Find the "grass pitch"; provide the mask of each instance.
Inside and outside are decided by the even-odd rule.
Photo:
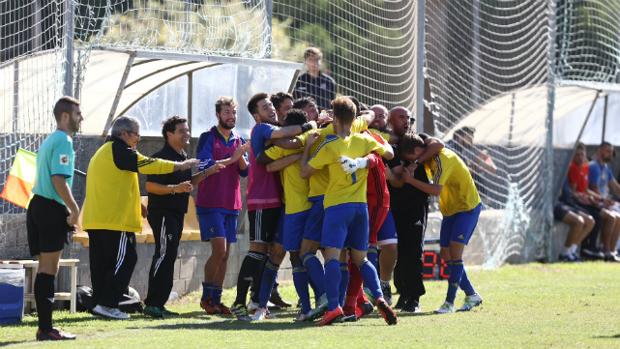
[[[307,348],[523,348],[620,348],[620,265],[601,263],[582,263],[578,264],[533,264],[502,267],[497,270],[468,270],[468,274],[477,290],[484,298],[484,304],[472,312],[433,316],[432,311],[442,304],[446,289],[446,281],[431,281],[426,283],[427,295],[422,298],[423,315],[400,315],[398,325],[388,327],[376,313],[356,323],[338,324],[323,328],[307,323],[293,323],[294,311],[277,313],[278,318],[257,323],[245,323],[204,314],[198,306],[198,294],[193,294],[169,305],[169,309],[183,313],[179,317],[155,321],[138,314],[126,321],[104,320],[85,313],[54,312],[55,325],[79,336],[76,341],[59,343],[43,343],[34,341],[36,318],[28,315],[20,325],[0,327],[0,346],[17,347],[110,348],[138,349],[147,348]],[[282,292],[290,301],[296,300],[292,285],[283,285]],[[234,290],[226,290],[223,298],[228,305],[232,301]],[[463,295],[460,291],[456,303],[458,308],[462,303]]]

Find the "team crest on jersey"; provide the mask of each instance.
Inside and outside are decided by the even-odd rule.
[[[59,160],[61,165],[68,165],[69,163],[69,156],[66,154],[60,154],[60,156]]]

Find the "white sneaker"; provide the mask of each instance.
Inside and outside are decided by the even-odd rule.
[[[267,308],[257,308],[255,312],[251,317],[252,321],[260,321],[268,319],[272,319],[275,318],[268,310]]]
[[[453,304],[446,301],[446,302],[443,303],[440,308],[435,311],[436,314],[442,314],[453,313],[455,312],[455,308]]]
[[[251,301],[250,301],[247,306],[247,310],[249,313],[253,313],[254,312],[258,309],[259,309],[259,304],[255,302]]]
[[[465,297],[465,300],[463,306],[457,311],[469,311],[475,307],[478,306],[482,304],[483,300],[479,294],[475,293],[474,295],[468,296]]]
[[[92,310],[93,313],[109,318],[114,319],[118,319],[122,320],[129,319],[130,315],[121,311],[121,310],[117,308],[113,308],[105,306],[100,305],[96,305]]]

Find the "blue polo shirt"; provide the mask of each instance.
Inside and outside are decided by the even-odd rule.
[[[57,175],[65,177],[68,185],[71,189],[73,178],[75,153],[73,149],[72,138],[63,131],[57,130],[46,138],[40,147],[37,155],[36,166],[37,164],[35,182],[32,193],[56,201],[63,205],[67,206],[55,190],[52,180],[52,176]]]

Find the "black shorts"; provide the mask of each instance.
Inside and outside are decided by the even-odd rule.
[[[74,229],[68,225],[66,221],[68,214],[66,207],[54,200],[43,197],[38,195],[34,195],[28,206],[27,213],[27,230],[29,249],[32,256],[38,255],[42,252],[56,252],[62,250],[65,243],[69,243],[72,233]]]
[[[598,218],[599,214],[596,213],[594,206],[590,209],[587,207],[574,203],[558,202],[554,208],[554,218],[559,221],[562,221],[567,214],[572,211],[578,214],[580,213],[588,215],[592,215],[594,212]]]
[[[282,208],[278,207],[279,208],[272,208],[259,210],[249,211],[248,212],[250,231],[250,242],[265,242],[263,243],[279,242],[278,235],[278,231],[281,230],[281,224]]]

